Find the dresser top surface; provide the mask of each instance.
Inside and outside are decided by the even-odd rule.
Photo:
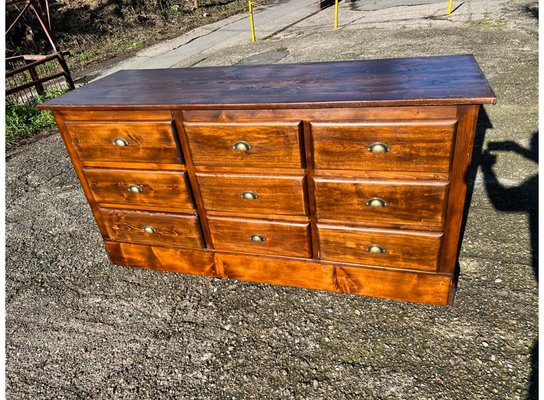
[[[472,54],[444,56],[374,60],[305,63],[297,64],[243,65],[212,67],[151,70],[128,70],[120,71],[44,103],[38,108],[49,109],[79,109],[174,108],[294,108],[411,105],[482,104],[495,103],[496,97]]]

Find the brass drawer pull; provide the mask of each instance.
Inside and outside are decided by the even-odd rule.
[[[265,241],[267,239],[264,236],[256,234],[252,235],[250,235],[250,239],[252,242],[261,243]]]
[[[371,254],[382,254],[386,252],[386,249],[380,245],[372,244],[367,247],[367,252]]]
[[[132,193],[141,193],[143,192],[143,188],[140,186],[136,184],[131,184],[133,185],[128,186],[128,191]]]
[[[376,154],[386,153],[390,151],[390,149],[388,145],[384,143],[378,142],[371,144],[368,148],[369,151]]]
[[[242,198],[248,200],[254,200],[258,198],[258,195],[255,193],[251,191],[246,191],[241,194],[241,196]]]
[[[375,197],[368,200],[367,199],[366,205],[373,208],[379,208],[387,206],[387,202],[384,200],[380,198]]]
[[[234,143],[232,147],[234,150],[242,152],[248,152],[251,150],[252,146],[248,143],[244,141],[239,141],[235,143]]]
[[[152,226],[144,226],[143,229],[144,232],[148,234],[154,234],[156,233],[156,229]]]
[[[116,137],[112,142],[112,143],[114,146],[123,147],[128,146],[129,143],[128,140],[125,139],[120,137]]]

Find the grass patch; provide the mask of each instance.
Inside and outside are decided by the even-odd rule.
[[[507,26],[507,21],[501,19],[495,20],[486,17],[478,20],[469,20],[468,23],[469,25],[482,27],[495,28],[506,28]]]
[[[35,101],[28,103],[6,102],[6,148],[10,148],[18,142],[35,135],[43,131],[51,129],[56,126],[52,113],[49,111],[36,109],[36,105],[49,99],[57,97],[66,92],[61,90],[51,90],[38,97]]]

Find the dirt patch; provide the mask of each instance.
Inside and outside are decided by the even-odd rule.
[[[79,0],[75,1],[61,0],[51,5],[52,25],[59,48],[72,51],[68,61],[73,73],[77,76],[92,75],[92,71],[98,66],[108,65],[130,56],[142,49],[158,42],[176,37],[190,30],[225,18],[238,13],[247,12],[247,0]],[[50,48],[37,22],[28,14],[7,38],[6,55],[50,52]],[[7,22],[11,24],[19,10],[12,7],[7,10]],[[29,27],[33,33],[33,39],[29,42],[28,37]],[[198,8],[195,8],[195,1],[198,1]]]

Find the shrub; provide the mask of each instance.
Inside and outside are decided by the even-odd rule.
[[[6,147],[9,148],[21,140],[35,135],[41,132],[55,128],[55,122],[51,112],[37,109],[36,105],[45,101],[63,94],[66,91],[56,90],[52,90],[45,93],[29,103],[6,102]]]

